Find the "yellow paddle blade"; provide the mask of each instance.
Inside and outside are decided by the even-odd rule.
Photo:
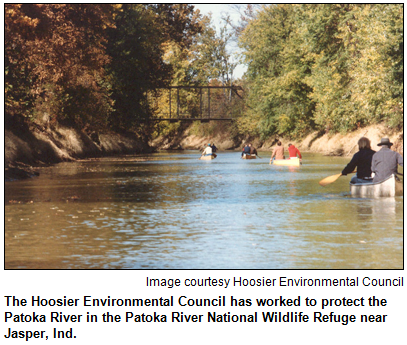
[[[325,186],[334,182],[342,175],[340,172],[339,174],[333,175],[325,178],[320,181],[319,180],[319,184],[322,186]]]

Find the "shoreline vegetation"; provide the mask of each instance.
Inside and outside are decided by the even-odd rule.
[[[210,15],[204,15],[191,4],[5,4],[5,180],[36,175],[35,167],[65,161],[114,155],[144,153],[164,149],[202,149],[205,143],[214,142],[220,150],[240,150],[243,144],[250,142],[261,152],[270,150],[279,139],[284,144],[293,143],[303,152],[315,152],[335,156],[347,156],[355,153],[357,138],[367,135],[374,150],[382,137],[389,137],[394,144],[393,149],[403,154],[404,89],[403,4],[320,4],[234,5],[242,16],[235,25],[227,18],[222,19],[221,30],[217,30]],[[236,58],[229,49],[233,42],[239,46],[239,58],[248,68],[243,78],[235,78]],[[175,118],[202,118],[203,123],[179,123]],[[232,123],[204,122],[213,117],[233,119]],[[169,118],[172,122],[155,121]]]

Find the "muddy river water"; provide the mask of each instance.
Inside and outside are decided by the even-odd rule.
[[[261,159],[241,160],[239,152],[221,152],[214,161],[200,161],[198,151],[182,151],[98,159],[65,163],[41,169],[39,177],[5,183],[5,266],[9,269],[385,269],[403,268],[403,197],[385,198],[352,198],[349,193],[349,176],[339,178],[335,183],[322,188],[317,182],[325,177],[339,173],[351,158],[328,157],[318,154],[304,154],[302,167],[289,167],[269,165],[269,152],[260,152]]]

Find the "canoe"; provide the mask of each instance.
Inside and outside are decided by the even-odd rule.
[[[216,155],[211,155],[209,156],[202,156],[198,159],[203,160],[212,160],[216,158]]]
[[[256,155],[254,154],[244,154],[242,157],[242,159],[256,159]]]
[[[299,158],[295,158],[291,159],[274,159],[273,162],[274,165],[293,166],[299,166],[302,164]]]
[[[351,196],[356,197],[390,197],[399,196],[403,195],[403,184],[395,175],[391,175],[388,179],[382,182],[376,183],[368,183],[350,184],[350,190]]]

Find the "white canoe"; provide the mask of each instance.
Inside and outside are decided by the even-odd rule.
[[[357,197],[390,197],[399,196],[403,195],[403,184],[395,175],[391,175],[388,179],[382,182],[376,183],[366,183],[354,184],[350,183],[350,192],[352,196]]]
[[[299,158],[295,158],[291,159],[274,159],[273,162],[274,165],[294,166],[299,166],[302,164]]]
[[[254,154],[243,154],[242,159],[256,159],[256,155]]]
[[[216,158],[216,155],[211,155],[209,156],[202,156],[198,159],[203,160],[211,160]]]

